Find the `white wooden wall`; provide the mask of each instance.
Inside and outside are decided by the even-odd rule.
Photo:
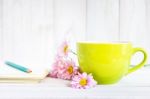
[[[150,55],[150,30],[150,0],[87,0],[87,31],[86,38],[87,40],[104,41],[130,41],[133,43],[134,47],[143,47],[149,54]],[[133,57],[132,63],[135,64],[139,62],[142,58],[142,54],[139,53]],[[148,58],[148,63],[150,63],[150,61]]]
[[[147,44],[150,42],[149,38],[150,34],[149,35],[150,29],[150,0],[0,0],[0,60],[13,60],[21,63],[28,64],[33,64],[36,66],[50,66],[53,56],[58,44],[65,38],[69,39],[72,45],[74,45],[75,41],[82,40],[110,41],[132,41],[135,46],[139,46],[145,48],[150,55],[150,44]]]
[[[68,38],[72,41],[79,40],[84,38],[85,28],[86,0],[0,0],[0,58],[2,61],[7,60],[18,62],[21,64],[25,64],[29,66],[50,66],[53,60],[53,57],[58,44],[59,43],[67,37]],[[67,33],[68,37],[66,35]]]
[[[118,41],[119,39],[119,0],[87,0],[87,39],[91,41],[92,40],[96,41],[100,41],[104,42],[107,41]]]

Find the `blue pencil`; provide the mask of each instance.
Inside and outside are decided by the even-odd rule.
[[[16,69],[27,73],[31,73],[32,71],[29,69],[25,67],[11,62],[7,61],[4,63],[7,64],[7,65]]]

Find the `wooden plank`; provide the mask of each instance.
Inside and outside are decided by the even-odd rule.
[[[3,0],[3,11],[2,16],[3,14],[3,20],[2,18],[3,22],[3,27],[2,25],[3,31],[2,30],[3,36],[3,49],[2,54],[3,52],[3,57],[4,61],[6,59],[11,59],[13,56],[13,40],[14,42],[13,38],[14,36],[14,32],[13,25],[14,27],[13,21],[13,17],[14,13],[13,15],[14,11],[13,2],[12,0],[11,1],[7,0]]]
[[[48,63],[52,60],[52,52],[50,51],[53,46],[53,36],[52,38],[53,26],[53,0],[14,0],[8,1],[10,0],[5,0],[3,6],[3,31],[4,35],[3,36],[4,46],[3,51],[5,60],[11,60],[16,61],[20,63],[25,64],[28,66],[38,67],[45,66],[49,67]]]
[[[51,47],[52,49],[53,43],[48,41],[53,41],[52,38],[52,22],[53,16],[52,18],[53,11],[52,4],[53,4],[52,0],[29,0],[23,2],[23,7],[22,12],[26,12],[21,14],[23,18],[22,20],[24,24],[23,25],[24,30],[22,34],[22,35],[20,35],[24,40],[23,45],[25,49],[26,47],[25,51],[22,47],[20,47],[21,49],[25,54],[22,54],[24,58],[23,57],[23,62],[27,64],[30,64],[37,67],[42,67],[44,66],[49,67],[49,65],[48,65],[52,58],[52,53],[50,50]],[[21,46],[22,44],[19,45]],[[51,59],[48,59],[49,58]]]
[[[2,28],[3,20],[3,1],[1,0],[0,3],[0,59],[2,59],[2,55],[3,55],[2,51],[3,47],[2,49],[3,45],[3,36],[2,38],[3,34],[2,32],[3,30],[3,26]]]
[[[43,39],[44,39],[43,42],[44,40],[43,44],[45,49],[44,50],[44,58],[43,63],[44,61],[43,65],[47,67],[50,67],[54,60],[54,50],[55,52],[54,45],[55,47],[54,42],[55,42],[54,35],[55,35],[54,33],[53,24],[54,26],[53,13],[54,15],[53,8],[54,0],[45,0],[44,9],[45,13],[44,11],[44,18],[43,20],[45,24],[44,27],[43,31],[45,36]]]
[[[121,0],[120,3],[120,39],[123,41],[131,41],[134,45],[136,47],[142,47],[146,49],[148,53],[149,55],[150,53],[150,46],[149,41],[150,43],[149,36],[150,36],[149,34],[150,28],[149,30],[150,24],[150,2],[147,0]],[[132,63],[135,64],[139,63],[139,62],[142,58],[142,54],[138,54],[133,58]],[[150,60],[148,60],[148,63],[150,63]]]
[[[144,39],[142,40],[143,42],[142,44],[143,44],[143,46],[147,50],[148,53],[148,57],[150,55],[150,44],[149,43],[150,43],[150,1],[149,0],[145,0],[145,5],[146,7],[145,7],[145,10],[146,10],[145,12],[146,12],[146,15],[145,15],[145,22],[146,22],[146,33],[145,32],[143,36],[142,39]],[[148,58],[147,64],[150,64],[150,58]],[[144,20],[144,19],[143,19]],[[143,33],[142,34],[143,34]],[[144,41],[143,40],[144,40]]]
[[[49,98],[56,99],[78,99],[140,99],[149,99],[150,97],[149,93],[150,91],[150,87],[142,85],[143,86],[138,86],[138,87],[134,85],[132,86],[127,85],[121,86],[119,84],[107,85],[99,85],[93,88],[82,90],[75,89],[68,87],[69,81],[68,81],[57,79],[48,78],[44,80],[46,81],[39,84],[0,84],[0,92],[1,90],[0,97],[2,99],[42,99],[51,99]]]
[[[56,46],[55,48],[57,48],[58,44],[60,44],[64,39],[68,39],[70,42],[72,46],[72,49],[75,49],[75,42],[80,40],[84,40],[85,36],[86,17],[86,0],[54,0],[54,29]]]
[[[103,42],[112,41],[118,41],[119,39],[119,0],[87,0],[87,30],[86,39],[90,41],[99,41]]]

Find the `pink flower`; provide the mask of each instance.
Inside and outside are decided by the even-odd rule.
[[[71,82],[71,87],[79,89],[85,89],[93,87],[98,83],[93,79],[93,76],[91,74],[87,75],[87,73],[81,73],[83,74],[78,73],[78,75],[74,76]]]
[[[57,56],[54,63],[53,63],[51,72],[48,74],[48,77],[58,78],[58,74],[59,74],[65,65],[65,61],[64,61],[63,57],[61,57]]]
[[[76,66],[74,61],[72,60],[65,60],[65,64],[64,65],[58,73],[57,77],[58,75],[58,78],[69,80],[71,80],[73,76],[77,74],[78,72],[78,67]]]
[[[68,56],[69,50],[69,46],[67,41],[64,41],[61,45],[58,51],[58,55],[61,56]]]
[[[46,76],[48,77],[57,78],[57,75],[58,71],[57,70],[58,66],[54,66],[52,71]]]
[[[76,66],[74,61],[72,60],[67,59],[63,57],[59,57],[59,55],[56,59],[56,61],[54,62],[52,70],[48,76],[51,77],[55,78],[59,78],[69,80],[71,80],[73,76],[77,74],[78,72],[78,67]]]

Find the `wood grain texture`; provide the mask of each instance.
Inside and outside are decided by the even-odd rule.
[[[110,41],[118,41],[119,39],[119,0],[87,0],[87,30],[86,39],[90,41],[103,41],[101,42]]]
[[[149,35],[150,27],[150,9],[150,4],[149,0],[120,0],[120,40],[125,41],[131,41],[134,45],[134,47],[143,47],[150,55],[150,44],[149,46],[150,38],[149,40],[150,33]],[[134,64],[139,62],[140,58],[142,55],[138,54],[140,55],[134,56],[137,58],[134,58],[133,62]],[[150,63],[150,60],[148,60],[148,63]]]
[[[8,1],[10,0],[4,0],[3,3],[3,14],[2,12],[3,20],[3,32],[1,33],[3,36],[3,49],[2,53],[4,54],[3,60],[12,60],[24,64],[36,66],[44,66],[48,64],[52,57],[52,51],[48,52],[52,48],[53,44],[52,30],[53,26],[52,27],[53,21],[52,22],[53,16],[52,18],[53,10],[52,4],[53,4],[52,0],[14,0]]]
[[[150,29],[150,0],[0,0],[0,58],[4,60],[8,59],[21,62],[22,63],[33,64],[38,65],[43,64],[48,66],[52,62],[53,56],[56,51],[56,49],[61,42],[66,38],[70,41],[72,49],[75,49],[75,42],[81,40],[104,41],[102,42],[109,41],[131,41],[135,46],[144,47],[150,55],[149,35]],[[137,59],[142,56],[138,56],[132,63],[136,63],[141,59]]]
[[[3,58],[8,58],[12,57],[14,53],[12,52],[14,52],[13,49],[13,45],[14,39],[13,41],[14,37],[14,30],[13,26],[14,28],[13,20],[14,22],[13,18],[14,14],[13,15],[14,11],[14,7],[11,5],[13,5],[13,1],[9,1],[8,3],[8,0],[4,0],[3,3],[3,14],[2,12],[3,18],[3,22],[2,26],[3,24],[3,29],[2,33],[3,37],[3,48],[2,52],[3,54]]]
[[[2,51],[3,45],[3,37],[2,33],[3,25],[2,26],[3,22],[3,14],[2,16],[3,10],[3,2],[4,1],[0,0],[0,60],[1,60],[3,55]]]
[[[150,1],[148,0],[87,0],[87,17],[86,26],[87,24],[86,40],[93,41],[107,42],[112,41],[129,41],[133,43],[134,47],[140,47],[144,48],[147,52],[149,55],[150,53],[150,47],[149,42],[150,42],[149,38],[150,16],[149,18],[150,12]],[[139,53],[135,55],[134,56],[132,60],[132,64],[136,64],[139,63],[140,60],[142,60],[143,55]],[[149,58],[147,63],[150,63],[150,62]]]
[[[1,24],[0,31],[1,31],[0,36],[2,38],[0,42],[1,46],[0,50],[3,55],[3,60],[10,60],[18,62],[22,64],[38,66],[44,65],[49,67],[51,64],[53,60],[54,52],[56,52],[57,45],[61,42],[66,38],[71,42],[71,45],[74,45],[73,48],[75,47],[75,41],[84,39],[85,35],[86,9],[86,0],[10,0],[12,1],[6,0],[1,0],[0,15]],[[2,57],[1,53],[0,56]]]
[[[120,84],[106,85],[97,85],[96,87],[84,90],[80,90],[68,87],[68,84],[71,82],[69,81],[59,79],[47,78],[44,81],[38,84],[0,84],[0,98],[3,99],[149,99],[150,97],[149,92],[150,94],[150,89],[149,85],[142,85],[138,86],[134,83],[127,84],[127,83]],[[137,75],[133,76],[136,77],[136,76]]]
[[[69,40],[74,50],[75,45],[75,41],[82,40],[85,38],[85,34],[86,18],[86,0],[54,0],[54,30],[55,36],[54,36],[56,44],[57,45],[65,39]]]

